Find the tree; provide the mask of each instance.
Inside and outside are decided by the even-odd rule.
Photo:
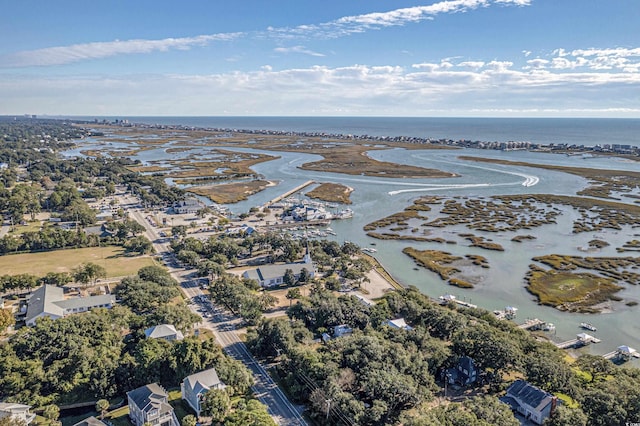
[[[96,411],[100,412],[100,419],[103,420],[105,412],[107,411],[110,405],[109,401],[105,399],[101,399],[96,402]]]
[[[48,422],[51,424],[58,420],[60,412],[59,406],[52,404],[45,406],[43,410],[43,417],[50,421]]]
[[[197,422],[196,416],[189,414],[184,417],[183,418],[181,422],[181,426],[196,426]]]
[[[91,283],[89,282],[95,283],[95,280],[99,278],[105,278],[107,275],[106,269],[100,265],[89,262],[86,263],[84,263],[73,270],[74,279],[79,282],[86,284]]]
[[[231,401],[227,392],[223,389],[211,389],[204,394],[204,396],[201,407],[201,413],[205,416],[210,417],[215,421],[222,422],[228,413],[231,407]]]
[[[292,300],[301,298],[301,294],[300,289],[296,287],[297,288],[292,288],[288,290],[286,294],[286,298],[290,301],[290,307],[292,303]]]
[[[9,327],[15,324],[15,319],[12,312],[8,309],[0,309],[0,334],[1,334]]]
[[[287,286],[292,286],[294,285],[296,281],[295,276],[292,270],[290,269],[286,269],[283,278],[283,283]]]
[[[591,382],[595,382],[599,378],[603,378],[610,374],[614,370],[614,365],[610,361],[599,355],[583,354],[576,360],[575,365],[584,371],[588,372],[591,376]]]
[[[587,424],[588,418],[580,408],[571,408],[560,404],[556,408],[550,418],[547,419],[544,424],[546,426],[586,426]]]

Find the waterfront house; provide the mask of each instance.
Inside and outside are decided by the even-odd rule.
[[[45,317],[56,319],[64,317],[71,314],[85,312],[95,308],[112,308],[115,304],[115,297],[109,294],[84,297],[65,298],[64,293],[64,289],[51,285],[43,285],[34,291],[27,302],[27,314],[25,320],[26,326],[33,326],[38,318]]]
[[[31,406],[22,404],[14,403],[0,403],[0,419],[10,418],[16,420],[22,421],[26,425],[30,424],[35,418],[36,414],[31,413],[30,410]]]
[[[144,331],[146,338],[159,339],[170,341],[183,340],[184,336],[182,332],[176,329],[174,325],[170,324],[161,324],[148,328]]]
[[[501,401],[511,406],[511,408],[524,416],[526,420],[529,420],[541,426],[547,418],[551,416],[557,405],[557,397],[534,386],[523,380],[518,380],[511,384],[507,391],[506,395],[500,398]]]
[[[186,401],[191,408],[195,411],[197,416],[199,416],[201,411],[201,403],[206,393],[207,392],[212,389],[224,389],[226,386],[220,380],[214,367],[209,369],[193,374],[184,378],[181,384],[182,399]]]
[[[168,395],[164,388],[156,383],[152,383],[138,388],[127,393],[127,397],[129,410],[129,416],[132,422],[136,426],[142,426],[147,423],[156,426],[180,426],[172,406],[168,402]]]

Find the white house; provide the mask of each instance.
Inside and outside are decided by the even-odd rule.
[[[73,426],[106,426],[106,424],[100,420],[93,416],[91,416],[79,422],[74,424]]]
[[[205,207],[204,203],[203,203],[197,199],[193,198],[188,198],[188,199],[174,203],[172,207],[173,212],[177,214],[192,214],[197,212]]]
[[[201,402],[203,399],[205,393],[211,389],[224,389],[225,385],[220,380],[214,368],[213,368],[190,375],[184,378],[181,384],[181,389],[182,397],[196,413],[199,417],[201,410]]]
[[[518,412],[523,415],[527,419],[541,426],[547,418],[551,416],[557,405],[557,397],[534,386],[523,380],[516,380],[507,390],[507,394],[499,399],[511,406],[513,410]]]
[[[172,406],[168,403],[168,395],[164,388],[154,382],[153,384],[145,385],[127,393],[129,412],[129,416],[132,422],[136,426],[142,426],[146,423],[156,426],[180,426]]]
[[[243,273],[243,277],[246,278],[255,280],[263,287],[273,287],[284,283],[284,277],[287,270],[291,270],[296,280],[298,280],[303,269],[307,270],[309,278],[313,278],[315,275],[315,270],[310,255],[306,254],[302,263],[296,263],[264,265],[254,269],[249,269]]]
[[[32,413],[28,410],[32,407],[30,406],[21,404],[13,403],[0,403],[0,419],[10,417],[14,419],[23,421],[27,425],[35,419],[36,415]]]
[[[413,330],[413,327],[409,326],[404,319],[405,318],[397,318],[399,319],[389,320],[384,324],[389,326],[392,328],[408,330],[408,331]]]
[[[145,330],[145,334],[146,338],[163,339],[169,341],[179,340],[183,340],[184,336],[182,332],[176,329],[174,325],[168,324],[161,324],[149,328]]]
[[[65,299],[63,288],[50,285],[44,285],[34,291],[27,302],[27,314],[25,320],[26,326],[33,326],[38,318],[45,317],[49,317],[53,319],[57,319],[71,314],[85,312],[95,308],[111,308],[115,303],[115,297],[109,294]]]

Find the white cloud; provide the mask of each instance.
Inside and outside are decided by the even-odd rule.
[[[324,57],[325,55],[321,53],[313,51],[308,49],[303,46],[297,45],[299,46],[283,47],[274,48],[274,52],[287,54],[292,53],[298,53],[318,57]]]
[[[474,70],[478,70],[484,67],[485,63],[481,61],[463,61],[465,62],[461,62],[457,65],[460,67],[465,67],[470,68]]]
[[[172,49],[185,50],[195,46],[202,46],[214,41],[226,41],[239,37],[242,33],[222,33],[224,34],[202,35],[193,37],[175,38],[169,38],[157,40],[149,40],[141,39],[121,41],[117,40],[109,42],[97,42],[39,49],[14,53],[0,58],[0,66],[10,67],[46,66],[66,64],[91,59],[105,58],[121,54],[148,53],[155,51],[167,51]]]
[[[535,58],[537,59],[528,60],[525,69],[542,69],[546,68],[550,61],[543,59],[539,58]]]
[[[286,27],[280,28],[268,27],[266,31],[256,31],[248,33],[226,33],[154,40],[139,39],[119,41],[84,43],[66,46],[61,46],[18,52],[0,57],[0,68],[61,65],[86,60],[104,58],[122,54],[146,53],[176,49],[188,49],[194,46],[203,46],[215,41],[226,41],[246,36],[264,39],[266,38],[291,40],[298,38],[336,38],[367,31],[429,20],[440,14],[464,12],[481,7],[488,7],[494,4],[524,6],[529,5],[530,0],[445,0],[430,5],[396,9],[389,11],[342,17],[333,21],[318,24],[302,25],[291,28]],[[300,53],[316,56],[324,55],[305,49],[299,45],[291,48],[275,48],[278,53]]]
[[[277,70],[268,65],[254,71],[196,75],[137,75],[114,78],[96,77],[44,77],[4,75],[0,83],[0,114],[10,114],[21,110],[40,114],[153,115],[210,115],[223,114],[246,115],[422,115],[444,110],[455,111],[543,111],[614,110],[623,108],[629,116],[640,109],[640,99],[629,90],[640,86],[640,74],[638,70],[626,72],[611,70],[591,71],[587,69],[554,69],[552,61],[545,69],[519,69],[510,62],[497,60],[484,64],[479,61],[466,61],[451,67],[445,62],[416,64],[410,67],[355,65],[335,68],[323,66]]]

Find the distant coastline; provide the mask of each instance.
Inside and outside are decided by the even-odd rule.
[[[483,118],[447,117],[443,118],[395,117],[278,117],[252,116],[242,117],[223,117],[119,116],[50,116],[45,118],[69,119],[86,121],[103,120],[111,121],[120,120],[127,120],[132,123],[167,125],[180,125],[185,127],[281,131],[307,133],[321,133],[351,135],[367,135],[377,137],[414,137],[436,140],[443,139],[456,141],[461,140],[492,142],[508,142],[512,141],[529,142],[535,144],[559,144],[592,146],[607,144],[614,144],[640,146],[640,118]]]

